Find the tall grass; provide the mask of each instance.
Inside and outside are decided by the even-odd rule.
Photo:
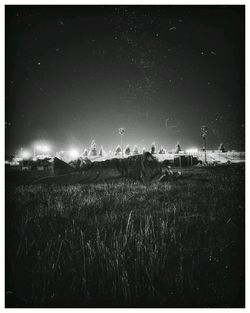
[[[178,180],[162,184],[155,184],[147,188],[139,183],[124,181],[109,184],[62,186],[20,186],[8,188],[6,192],[6,276],[7,306],[22,306],[45,307],[49,306],[66,307],[221,307],[244,306],[244,170],[238,166],[197,171]]]

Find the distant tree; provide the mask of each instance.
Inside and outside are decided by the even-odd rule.
[[[151,146],[151,154],[156,154],[156,146],[154,141]]]
[[[120,155],[122,152],[120,145],[118,145],[115,152],[115,155]]]
[[[158,153],[159,154],[165,154],[165,150],[162,145]]]
[[[103,147],[102,145],[99,152],[99,156],[103,157],[107,154],[106,153],[103,148]]]
[[[146,152],[146,148],[144,147],[143,146],[142,153],[144,154]]]
[[[219,148],[218,146],[218,150],[220,150],[222,152],[226,152],[224,143],[220,143]]]
[[[138,148],[136,144],[133,149],[133,155],[139,154]]]
[[[90,149],[89,154],[91,156],[97,156],[97,149],[96,145],[95,140],[92,140]]]
[[[88,150],[85,148],[83,152],[83,156],[86,157],[88,156]]]
[[[175,153],[179,153],[181,151],[181,147],[178,141],[177,144],[175,146]]]
[[[129,144],[128,144],[125,149],[124,154],[126,155],[130,155],[131,154],[131,150],[130,149]]]

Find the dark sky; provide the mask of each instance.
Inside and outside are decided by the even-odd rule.
[[[105,150],[114,149],[120,141],[118,130],[120,126],[126,127],[125,144],[149,147],[154,140],[157,146],[163,145],[171,150],[178,139],[183,148],[202,145],[200,126],[204,124],[208,126],[207,146],[212,149],[217,148],[220,142],[224,142],[228,149],[244,149],[245,133],[245,77],[245,17],[244,6],[64,6],[21,6],[7,5],[6,12],[6,152],[13,153],[22,146],[28,148],[37,140],[48,140],[57,151],[71,147],[81,148],[88,147],[94,138],[98,146],[103,145]]]

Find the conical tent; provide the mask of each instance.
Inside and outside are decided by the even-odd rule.
[[[139,154],[138,148],[137,145],[135,145],[133,151],[133,155]]]
[[[131,153],[131,151],[129,145],[127,145],[124,151],[125,156],[126,155],[130,155]]]
[[[115,152],[115,155],[117,155],[121,154],[122,151],[120,145],[118,145]]]
[[[151,154],[155,154],[156,152],[156,146],[154,142],[153,142],[151,146]]]

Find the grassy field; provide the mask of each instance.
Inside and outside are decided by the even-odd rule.
[[[186,169],[180,177],[161,184],[154,184],[147,188],[139,182],[123,181],[92,185],[52,186],[29,186],[29,178],[27,173],[22,185],[21,174],[6,175],[6,307],[201,307],[244,307],[244,283],[245,209],[244,204],[245,178],[244,165],[232,165],[218,167]]]

